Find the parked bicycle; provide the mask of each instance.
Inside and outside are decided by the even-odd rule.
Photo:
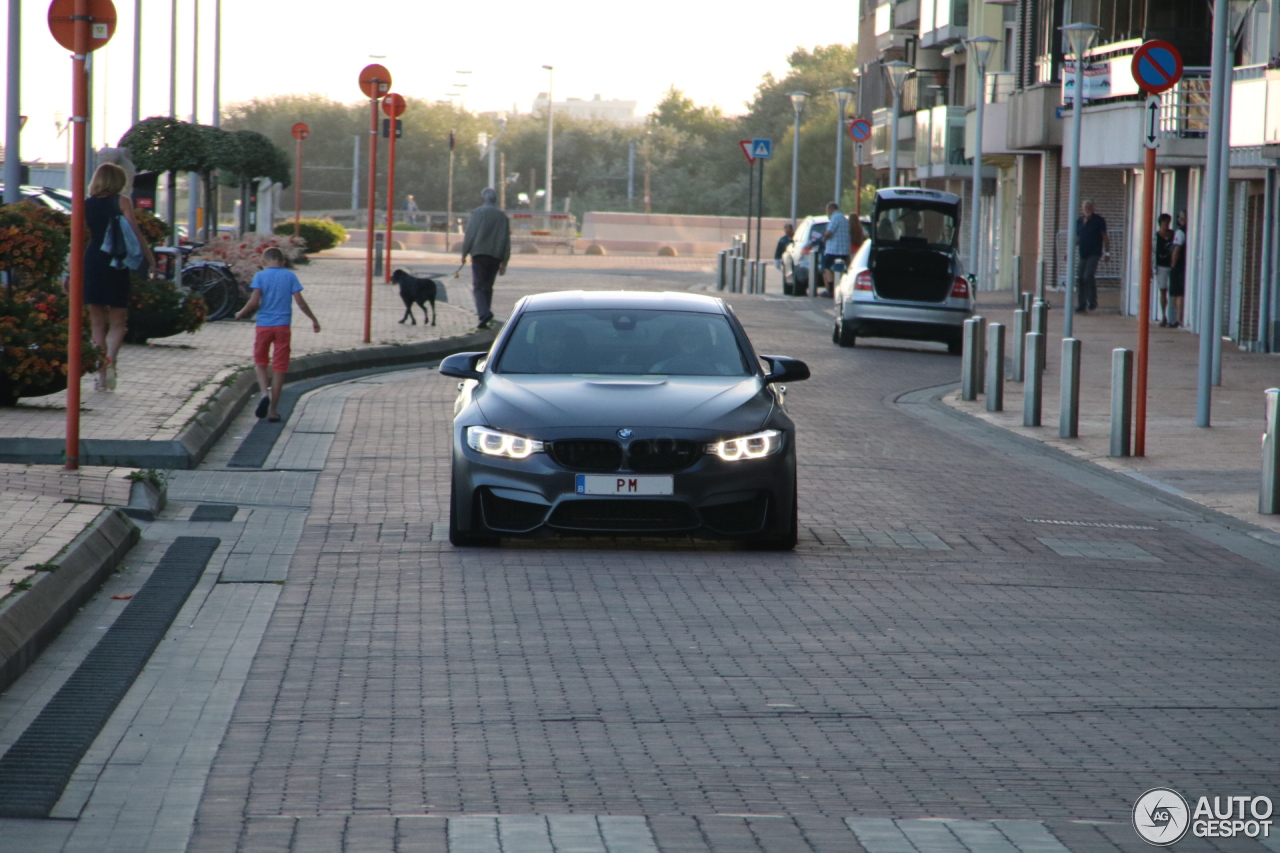
[[[175,247],[159,247],[155,250],[160,273],[172,281],[174,272],[173,256],[180,251],[182,259],[180,286],[200,295],[206,304],[206,321],[214,321],[230,316],[239,308],[243,297],[237,280],[227,264],[219,261],[209,260],[199,260],[188,263],[187,258],[204,244],[196,242]]]

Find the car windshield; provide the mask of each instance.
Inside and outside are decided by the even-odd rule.
[[[726,317],[720,313],[611,309],[531,311],[523,313],[503,350],[496,368],[498,373],[523,374],[668,375],[693,376],[744,376],[752,373]]]
[[[877,213],[874,231],[876,244],[895,244],[901,246],[916,245],[947,250],[953,246],[957,228],[956,217],[949,207],[940,207],[908,202],[880,208]]]

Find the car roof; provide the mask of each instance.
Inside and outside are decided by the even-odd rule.
[[[521,311],[615,309],[674,311],[686,311],[708,313],[726,313],[723,301],[716,297],[684,292],[598,291],[560,291],[530,295],[521,299]]]
[[[903,200],[932,201],[940,203],[957,205],[962,201],[958,195],[937,190],[911,187],[898,187],[878,190],[876,194],[879,199],[888,200]]]

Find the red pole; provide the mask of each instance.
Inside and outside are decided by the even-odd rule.
[[[1148,374],[1148,352],[1151,303],[1151,248],[1153,241],[1154,194],[1156,175],[1156,152],[1154,148],[1146,148],[1144,170],[1142,237],[1140,301],[1138,333],[1137,373],[1135,394],[1134,455],[1140,457],[1145,456],[1145,440]]]
[[[302,162],[303,152],[302,139],[298,137],[296,145],[296,169],[295,192],[295,217],[294,238],[300,237],[300,220],[301,198],[302,174]]]
[[[389,120],[389,167],[387,183],[387,220],[384,274],[386,284],[391,281],[393,215],[395,199],[394,186],[395,175],[396,125],[399,119],[393,115]]]
[[[79,468],[82,347],[82,328],[85,237],[85,190],[86,164],[84,159],[88,105],[85,61],[89,46],[89,0],[75,0],[73,71],[72,162],[71,188],[73,197],[71,226],[67,404],[65,468],[73,471]]]
[[[372,282],[373,278],[375,222],[376,187],[377,132],[379,101],[376,96],[371,99],[370,145],[368,179],[368,201],[365,301],[364,333],[363,342],[371,343]],[[372,83],[372,91],[376,94],[379,90],[379,80],[375,77]]]

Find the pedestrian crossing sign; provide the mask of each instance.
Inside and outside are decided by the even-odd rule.
[[[754,159],[771,159],[772,155],[772,140],[767,138],[756,138],[751,141],[751,157]]]

